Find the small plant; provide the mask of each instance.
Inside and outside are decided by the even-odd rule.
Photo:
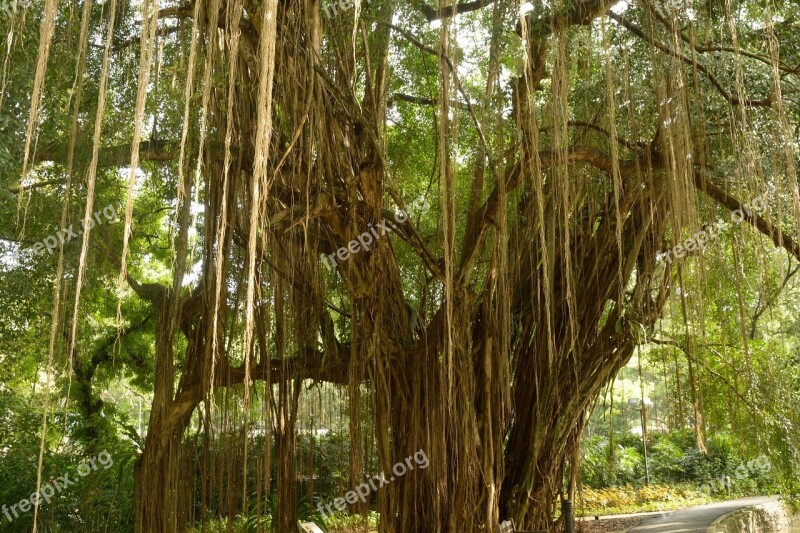
[[[258,533],[264,531],[276,531],[278,506],[276,494],[272,492],[266,502],[266,507],[259,513],[257,506],[253,503],[244,524],[246,533]],[[296,505],[296,515],[298,522],[314,522],[324,530],[328,531],[319,512],[313,504],[307,494],[303,494],[298,499]],[[255,502],[257,498],[253,497],[250,502]]]
[[[340,511],[335,513],[325,522],[329,531],[368,532],[378,527],[378,522],[379,516],[377,512],[371,511],[367,516],[359,515],[355,515],[347,514],[347,511]]]

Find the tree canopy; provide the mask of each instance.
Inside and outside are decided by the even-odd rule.
[[[15,1],[0,20],[6,40],[0,96],[0,272],[0,394],[19,410],[2,422],[28,438],[0,437],[0,452],[33,466],[37,491],[53,470],[57,454],[96,455],[113,444],[120,464],[135,463],[135,479],[117,478],[130,503],[83,498],[98,514],[69,513],[74,528],[90,529],[94,519],[141,531],[164,531],[244,518],[259,531],[265,514],[276,531],[295,531],[299,510],[341,493],[324,484],[334,470],[313,449],[320,429],[341,432],[347,471],[335,473],[349,488],[423,450],[430,464],[399,476],[374,494],[380,531],[486,531],[507,517],[527,528],[543,528],[555,519],[558,497],[573,497],[580,471],[578,449],[594,404],[638,349],[662,349],[662,362],[681,355],[675,371],[676,427],[691,427],[700,451],[708,438],[705,411],[723,410],[735,432],[756,412],[763,419],[753,445],[782,442],[787,472],[798,466],[795,420],[779,403],[795,401],[798,390],[795,321],[776,339],[796,308],[783,298],[800,263],[800,190],[796,181],[800,107],[800,3],[745,0],[596,0],[427,2],[387,0],[326,4],[311,0],[73,0]],[[764,374],[780,375],[782,364],[794,379],[762,401]],[[726,381],[729,400],[703,393],[702,382]],[[56,508],[35,504],[33,530]],[[367,513],[368,501],[346,502],[353,513]]]

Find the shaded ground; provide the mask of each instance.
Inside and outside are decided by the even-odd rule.
[[[606,517],[599,520],[587,520],[576,522],[576,531],[579,533],[625,533],[629,529],[651,518],[649,514],[638,515],[617,517]]]
[[[632,514],[599,516],[597,520],[590,517],[576,519],[576,533],[705,533],[708,526],[719,517],[734,510],[765,503],[777,499],[768,497],[754,497],[709,504],[676,511],[652,512]],[[366,531],[366,529],[336,529],[337,533],[349,533],[359,531]],[[370,533],[377,533],[377,530],[370,530]]]
[[[705,533],[709,525],[719,517],[735,510],[747,507],[766,503],[775,499],[768,497],[755,497],[717,503],[695,507],[680,511],[666,513],[665,516],[650,519],[631,529],[628,533]]]

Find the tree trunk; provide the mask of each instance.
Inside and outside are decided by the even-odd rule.
[[[181,444],[193,412],[203,397],[199,378],[203,363],[197,356],[203,352],[197,333],[203,332],[200,326],[191,331],[185,330],[188,342],[184,372],[181,376],[177,397],[174,391],[175,370],[174,366],[173,335],[182,312],[193,303],[198,301],[197,295],[181,298],[172,291],[161,287],[155,288],[151,287],[149,296],[155,310],[156,354],[154,374],[154,395],[143,453],[136,462],[135,475],[134,519],[136,533],[181,531],[190,516],[187,506],[179,505],[179,475]]]
[[[181,480],[179,473],[181,442],[190,417],[186,416],[171,428],[165,427],[164,421],[151,419],[144,450],[135,465],[135,501],[136,523],[135,530],[140,533],[171,531],[183,531],[190,511],[179,504],[179,484]]]

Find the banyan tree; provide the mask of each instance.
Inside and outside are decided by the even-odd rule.
[[[0,110],[5,121],[6,216],[19,243],[39,241],[72,225],[86,230],[54,243],[51,254],[20,254],[18,262],[54,288],[48,347],[41,352],[51,410],[72,401],[91,424],[104,407],[92,376],[106,366],[138,380],[153,398],[141,454],[136,463],[135,521],[137,532],[179,531],[213,517],[260,513],[274,497],[277,531],[296,530],[298,405],[301,395],[339,389],[346,403],[351,487],[423,449],[430,462],[380,488],[375,495],[381,532],[486,531],[505,518],[535,530],[553,522],[558,500],[575,492],[577,443],[594,399],[654,328],[687,260],[702,263],[703,246],[682,243],[719,215],[742,222],[730,228],[800,261],[797,228],[800,200],[796,176],[800,70],[799,3],[768,0],[532,0],[319,2],[315,0],[17,0],[2,21],[6,42]],[[89,322],[84,312],[87,292],[104,294],[106,323]],[[125,345],[141,330],[152,333],[151,358],[134,357]],[[94,214],[115,205],[120,223],[100,224]],[[28,223],[35,213],[51,213],[49,226]]]

